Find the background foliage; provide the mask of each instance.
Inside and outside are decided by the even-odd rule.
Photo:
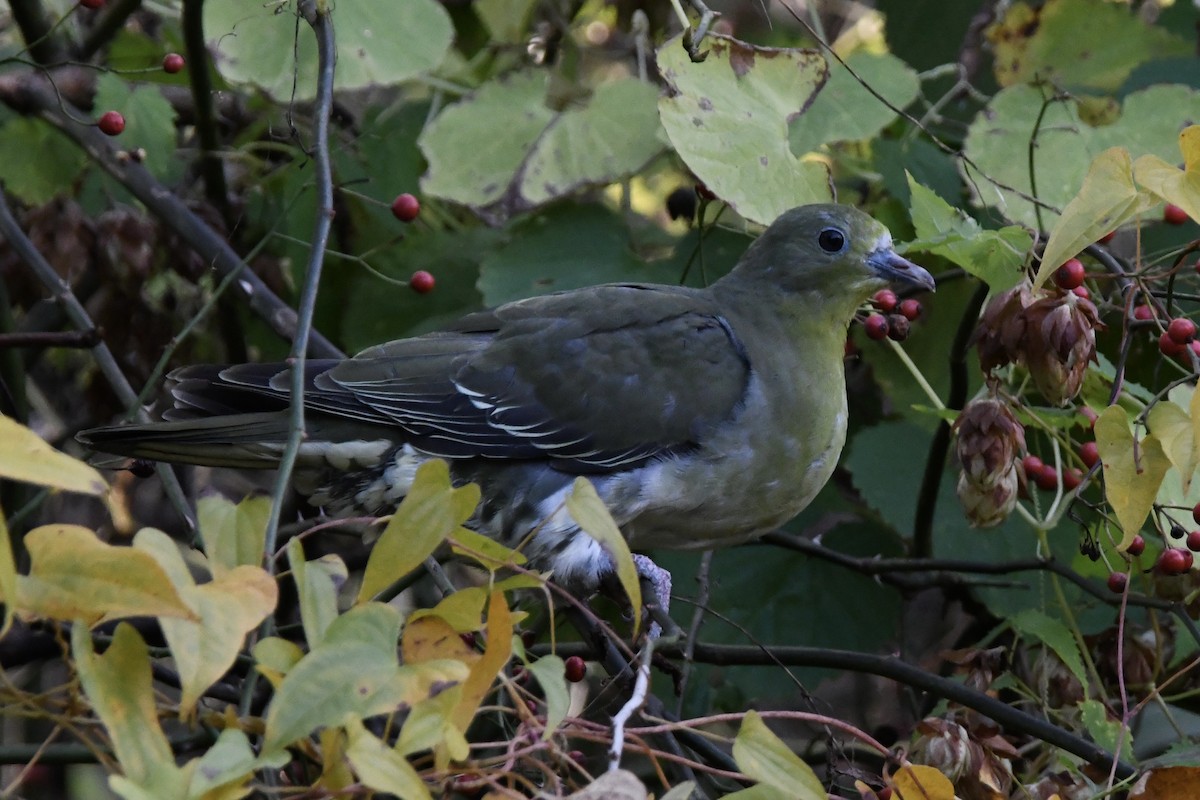
[[[1196,572],[1163,569],[1164,551],[1190,551],[1200,438],[1195,349],[1162,341],[1168,321],[1200,312],[1200,75],[1195,4],[1164,1],[728,3],[693,59],[668,0],[409,0],[390,2],[11,0],[0,33],[0,224],[0,458],[2,525],[3,790],[8,796],[148,797],[512,795],[670,796],[825,797],[1093,798],[1133,786],[1137,798],[1192,797],[1197,784]],[[675,575],[675,618],[690,636],[663,646],[648,706],[630,723],[621,772],[605,774],[615,712],[633,691],[618,650],[597,649],[594,615],[549,614],[539,578],[463,527],[475,497],[432,468],[390,521],[340,532],[301,521],[268,538],[269,499],[234,500],[268,485],[257,477],[187,470],[183,492],[200,497],[193,532],[156,479],[83,465],[71,435],[153,401],[167,366],[286,357],[317,231],[332,225],[314,312],[311,354],[349,352],[515,298],[610,281],[709,283],[730,268],[759,228],[793,205],[834,199],[869,209],[939,281],[900,347],[850,331],[851,436],[836,479],[801,517],[760,543],[710,554],[654,554]],[[1018,504],[993,528],[954,496],[970,454],[960,409],[993,401],[1024,427],[1020,444],[1002,420],[980,434],[986,453],[1003,451],[997,482]],[[1017,341],[985,383],[972,339],[984,306],[980,351],[1018,325]],[[320,33],[331,23],[337,54],[332,106],[318,95]],[[1054,272],[1073,256],[1082,258],[1094,320]],[[620,637],[633,634],[617,598],[592,604]],[[421,200],[416,221],[399,222],[389,207],[405,191]],[[425,567],[448,544],[473,571]],[[1055,331],[1062,357],[1037,349],[1026,330]],[[332,215],[320,208],[324,154],[333,171]],[[107,110],[123,115],[124,131],[108,138],[94,126]],[[432,293],[408,287],[416,269],[434,274]],[[996,305],[1005,290],[1028,300],[1017,312]],[[1042,490],[1027,454],[1051,465]],[[1059,310],[1029,323],[1037,298]],[[186,56],[182,72],[161,67],[170,52]]]

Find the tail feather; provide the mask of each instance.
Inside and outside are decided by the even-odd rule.
[[[220,467],[264,469],[277,467],[288,432],[288,421],[285,413],[269,412],[189,419],[168,422],[100,427],[83,431],[76,438],[96,451],[152,460]]]

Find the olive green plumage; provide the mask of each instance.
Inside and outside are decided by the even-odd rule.
[[[842,359],[846,328],[859,304],[891,281],[933,289],[930,274],[896,255],[885,226],[849,206],[817,205],[791,209],[757,238],[731,273],[707,289],[641,284],[614,284],[537,297],[465,317],[448,330],[373,347],[349,360],[308,362],[306,395],[308,435],[299,460],[300,485],[330,513],[386,512],[402,498],[417,463],[432,456],[449,458],[455,480],[480,482],[483,499],[472,524],[513,546],[535,532],[523,546],[536,563],[566,581],[592,587],[611,568],[607,556],[560,508],[574,476],[588,475],[634,547],[707,547],[744,541],[790,519],[806,505],[830,477],[845,440],[846,402]],[[154,459],[221,466],[270,467],[277,463],[286,434],[287,369],[279,364],[187,368],[175,372],[173,421],[89,430],[79,437],[97,450]]]

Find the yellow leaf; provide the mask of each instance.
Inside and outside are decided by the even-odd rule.
[[[1123,148],[1113,147],[1103,152],[1094,159],[1079,192],[1064,209],[1051,230],[1034,284],[1035,289],[1041,286],[1058,267],[1089,245],[1151,206],[1154,202],[1134,184],[1134,167],[1129,152]]]
[[[469,484],[456,488],[451,485],[448,466],[444,460],[434,459],[424,463],[418,468],[409,492],[392,517],[373,549],[368,561],[356,603],[365,603],[391,584],[414,570],[443,543],[448,536],[461,530],[461,526],[470,518],[479,501],[480,492],[477,485]]]
[[[302,650],[297,644],[278,637],[268,637],[258,641],[252,648],[252,654],[256,662],[255,667],[258,672],[268,679],[274,689],[278,689],[284,677],[296,663],[300,661],[304,654]]]
[[[0,509],[0,600],[4,605],[4,615],[3,622],[0,626],[0,639],[4,636],[11,625],[14,609],[14,601],[18,596],[18,577],[9,534],[6,521],[2,509]]]
[[[496,677],[511,657],[512,651],[513,620],[503,592],[495,591],[491,594],[488,608],[487,645],[481,658],[471,666],[469,675],[463,685],[462,696],[451,720],[459,730],[467,730],[481,702],[490,690]]]
[[[198,617],[198,621],[162,618],[160,622],[181,679],[180,716],[186,717],[204,692],[225,674],[234,663],[248,633],[258,626],[275,607],[277,596],[276,582],[258,566],[241,565],[206,584],[196,585],[176,543],[160,531],[145,528],[134,537],[134,548],[149,554],[158,562],[186,603]]]
[[[265,496],[250,496],[235,504],[215,494],[201,498],[197,503],[198,526],[212,576],[218,577],[240,565],[260,566],[263,562],[266,531],[270,508],[270,498]]]
[[[406,800],[422,800],[431,796],[424,782],[416,771],[403,756],[366,730],[357,718],[348,718],[346,724],[349,743],[345,754],[364,785],[377,791],[390,793]]]
[[[1134,165],[1135,176],[1139,183],[1164,200],[1180,207],[1195,221],[1200,222],[1200,125],[1190,125],[1179,134],[1179,144],[1185,167],[1182,171],[1157,156],[1147,154],[1140,157]]]
[[[746,714],[733,745],[733,755],[738,768],[748,776],[796,800],[826,800],[827,794],[822,784],[810,767],[767,727],[757,712],[751,711]]]
[[[81,684],[97,715],[107,730],[126,781],[151,797],[186,797],[187,778],[176,765],[174,755],[158,720],[147,648],[135,629],[124,622],[117,626],[111,644],[102,656],[94,653],[88,625],[77,621],[71,632],[72,652]]]
[[[1148,771],[1131,792],[1129,800],[1193,800],[1196,796],[1197,786],[1200,786],[1200,767],[1186,766],[1165,766]]]
[[[897,800],[955,800],[954,787],[950,780],[935,768],[922,765],[906,765],[896,772],[892,780]]]
[[[451,535],[451,545],[453,552],[473,559],[492,572],[509,565],[524,565],[527,560],[524,555],[476,532],[463,528]]]
[[[415,620],[410,618],[404,629],[401,640],[401,652],[403,664],[415,664],[438,659],[456,659],[469,665],[473,664],[482,657],[480,653],[465,643],[454,626],[438,616],[426,616]],[[482,596],[482,590],[460,590],[456,595],[468,591],[478,591]]]
[[[345,757],[346,753],[347,736],[343,729],[331,727],[321,731],[319,737],[322,771],[318,785],[325,790],[335,794],[350,786],[355,780]]]
[[[1197,424],[1195,415],[1200,407],[1200,393],[1195,392],[1192,386],[1181,386],[1172,389],[1168,400],[1158,402],[1150,411],[1147,420],[1149,429],[1163,444],[1165,452],[1171,463],[1179,472],[1183,491],[1188,492],[1196,469],[1200,466],[1200,424]]]
[[[31,483],[43,486],[102,497],[108,493],[108,485],[97,471],[87,464],[54,449],[31,430],[7,416],[0,415],[0,477]]]
[[[627,542],[591,482],[582,476],[575,479],[571,493],[566,502],[566,509],[584,532],[600,543],[614,562],[618,579],[630,602],[634,617],[634,632],[636,636],[641,619],[642,605],[640,580]]]
[[[1102,412],[1094,427],[1097,446],[1103,465],[1106,496],[1124,533],[1120,548],[1124,549],[1140,530],[1151,508],[1170,463],[1158,438],[1149,434],[1136,443],[1130,423],[1123,408],[1113,405]]]
[[[18,577],[16,609],[22,613],[61,620],[84,619],[89,624],[123,617],[146,616],[181,618],[195,621],[200,618],[186,603],[159,564],[150,554],[128,547],[117,547],[101,542],[91,530],[80,526],[59,524],[40,527],[26,534],[25,541],[31,560],[30,575]]]

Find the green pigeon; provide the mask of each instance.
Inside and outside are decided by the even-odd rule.
[[[448,460],[454,481],[479,483],[482,498],[470,526],[526,554],[531,563],[577,591],[590,592],[613,572],[613,562],[596,540],[582,531],[566,511],[563,502],[578,475],[590,479],[633,549],[721,547],[747,541],[784,523],[804,509],[832,475],[846,437],[847,409],[843,362],[846,330],[858,306],[889,282],[934,290],[931,274],[895,253],[886,226],[850,206],[829,204],[797,207],[783,214],[750,246],[731,273],[704,289],[636,283],[604,285],[530,298],[467,316],[445,330],[372,347],[350,359],[306,361],[306,436],[297,461],[297,487],[313,505],[334,516],[390,513],[406,493],[418,465],[431,457]],[[94,450],[153,460],[241,468],[272,468],[278,464],[288,432],[289,369],[284,363],[186,367],[172,373],[174,406],[165,422],[96,428],[79,435]]]

